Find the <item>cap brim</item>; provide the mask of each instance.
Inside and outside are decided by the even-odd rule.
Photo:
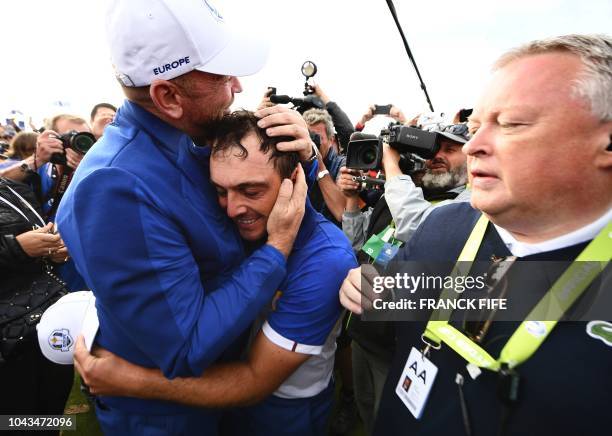
[[[222,75],[239,76],[246,76],[251,75],[259,71],[266,63],[269,52],[269,42],[252,35],[243,34],[236,30],[232,30],[232,39],[225,47],[203,65],[196,68],[199,71]]]
[[[466,139],[462,137],[448,132],[445,132],[435,131],[439,134],[443,136],[456,142],[464,144],[468,142],[467,141]]]

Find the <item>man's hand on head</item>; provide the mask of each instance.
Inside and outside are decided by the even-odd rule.
[[[293,141],[285,142],[280,142],[276,145],[279,151],[295,151],[299,153],[300,160],[304,162],[308,161],[313,155],[313,148],[314,144],[310,137],[308,127],[301,115],[297,111],[281,106],[277,105],[257,110],[254,114],[260,119],[257,125],[261,128],[265,128],[268,135],[272,137],[281,136],[287,136],[295,138]]]
[[[288,179],[284,179],[281,185],[276,202],[268,218],[267,225],[268,238],[267,243],[276,248],[287,258],[292,249],[293,244],[301,223],[304,214],[307,191],[307,186],[304,173],[302,166],[298,164],[296,181],[294,182]]]

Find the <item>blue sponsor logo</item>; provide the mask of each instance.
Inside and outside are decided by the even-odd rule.
[[[159,66],[153,69],[154,74],[157,75],[162,74],[169,71],[190,63],[190,59],[189,56],[185,56],[187,57],[181,58],[179,59],[167,64]]]

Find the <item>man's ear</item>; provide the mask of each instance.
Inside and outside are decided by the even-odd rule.
[[[595,162],[596,167],[608,170],[612,169],[612,121],[608,121],[601,126],[601,131],[598,130],[597,136],[597,140],[599,143],[596,157]]]
[[[297,166],[293,171],[290,178],[293,183],[295,183],[297,179],[298,170]]]
[[[151,99],[158,110],[167,117],[176,120],[182,118],[184,111],[181,103],[183,98],[180,88],[175,84],[166,80],[159,80],[152,83],[149,91]]]

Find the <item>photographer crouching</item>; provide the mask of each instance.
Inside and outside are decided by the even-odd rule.
[[[403,243],[407,242],[425,217],[436,207],[444,205],[451,201],[469,201],[469,193],[466,189],[467,176],[466,157],[460,150],[469,137],[466,124],[443,126],[430,132],[404,126],[393,126],[379,138],[359,134],[349,145],[346,165],[354,168],[341,167],[338,185],[347,198],[346,209],[342,218],[343,230],[351,241],[361,263],[372,263],[381,268],[385,267]],[[390,322],[362,322],[358,316],[353,315],[348,324],[348,332],[353,340],[352,352],[355,399],[367,433],[371,432],[376,415],[386,377],[395,348],[395,336],[393,326]],[[359,207],[359,194],[361,186],[376,181],[362,175],[360,168],[378,169],[380,165],[385,172],[384,193],[374,207],[362,212]]]

